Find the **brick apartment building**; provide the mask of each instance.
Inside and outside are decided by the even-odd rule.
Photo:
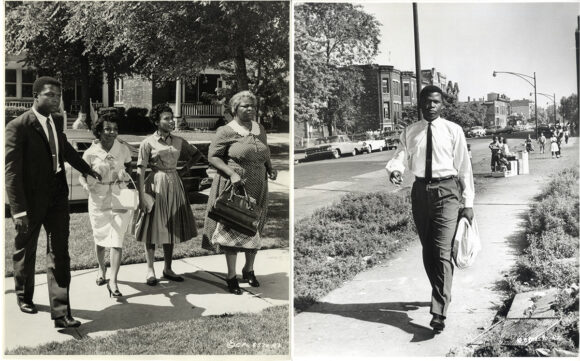
[[[510,99],[504,94],[491,93],[487,93],[487,100],[483,102],[487,109],[486,111],[485,124],[486,127],[493,126],[498,126],[505,127],[507,124],[508,117],[511,113]]]
[[[511,110],[511,114],[517,115],[521,115],[526,121],[532,119],[534,111],[534,100],[523,99],[521,100],[513,100],[510,102]]]

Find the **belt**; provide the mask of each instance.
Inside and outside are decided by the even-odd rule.
[[[443,181],[452,179],[456,177],[456,176],[451,175],[453,176],[440,177],[438,178],[432,178],[429,180],[425,178],[420,177],[416,177],[416,181],[419,182],[428,184],[433,183],[435,183]]]

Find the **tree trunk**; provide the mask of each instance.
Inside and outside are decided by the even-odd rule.
[[[90,115],[90,97],[89,74],[90,70],[89,65],[89,61],[87,57],[83,55],[80,56],[81,76],[81,112],[86,114],[86,123],[89,129],[91,129],[92,121]]]
[[[114,106],[115,98],[115,75],[114,71],[111,66],[106,70],[107,78],[107,91],[109,102],[108,106],[112,107]]]
[[[238,91],[249,90],[248,79],[246,66],[245,59],[246,61],[244,49],[242,46],[237,46],[234,60],[235,66],[234,65],[236,77],[238,84]]]
[[[256,103],[256,113],[258,120],[258,121],[261,125],[262,123],[260,115],[260,95],[259,97],[260,89],[261,73],[262,61],[258,59],[258,72],[256,84],[256,90],[255,92],[257,105]]]

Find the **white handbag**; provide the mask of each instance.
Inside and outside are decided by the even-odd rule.
[[[481,249],[481,244],[477,224],[475,218],[472,219],[472,224],[463,216],[458,223],[453,245],[453,260],[456,266],[460,269],[464,269],[472,266],[478,253]]]
[[[136,210],[139,205],[139,196],[135,184],[131,178],[130,179],[133,184],[134,188],[135,189],[115,187],[112,187],[112,210]],[[117,181],[112,185],[116,185],[118,180]]]

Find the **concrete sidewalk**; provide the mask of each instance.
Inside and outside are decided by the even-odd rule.
[[[5,292],[4,301],[4,351],[20,346],[36,346],[53,341],[60,342],[68,340],[108,335],[122,329],[128,329],[158,322],[183,320],[212,315],[241,312],[259,312],[268,307],[289,304],[290,253],[288,249],[260,250],[255,261],[256,276],[262,285],[258,288],[252,288],[246,283],[239,283],[245,291],[241,296],[228,293],[225,281],[226,264],[224,255],[217,255],[173,260],[173,270],[185,278],[183,283],[172,282],[162,278],[163,261],[155,263],[156,276],[161,280],[157,286],[152,287],[145,284],[146,265],[142,264],[126,265],[121,266],[119,277],[119,288],[123,295],[120,299],[110,298],[106,287],[95,285],[96,269],[73,272],[70,290],[70,297],[73,316],[83,323],[78,329],[55,330],[50,314],[45,273],[37,275],[34,301],[40,312],[34,315],[19,312],[14,293],[14,282],[12,277],[4,279]],[[240,254],[238,258],[238,279],[241,279],[241,269],[244,263],[244,256]]]
[[[502,297],[497,288],[498,283],[514,264],[522,232],[523,218],[528,210],[528,204],[546,181],[542,175],[533,174],[495,180],[485,185],[485,193],[476,195],[475,211],[483,247],[473,267],[466,270],[455,270],[453,289],[453,301],[449,307],[446,330],[440,334],[434,334],[429,324],[430,286],[422,264],[421,247],[418,241],[394,259],[360,274],[323,298],[322,302],[297,315],[294,322],[294,347],[296,359],[321,355],[330,357],[393,356],[444,356],[454,347],[462,347],[489,325],[502,302]]]

